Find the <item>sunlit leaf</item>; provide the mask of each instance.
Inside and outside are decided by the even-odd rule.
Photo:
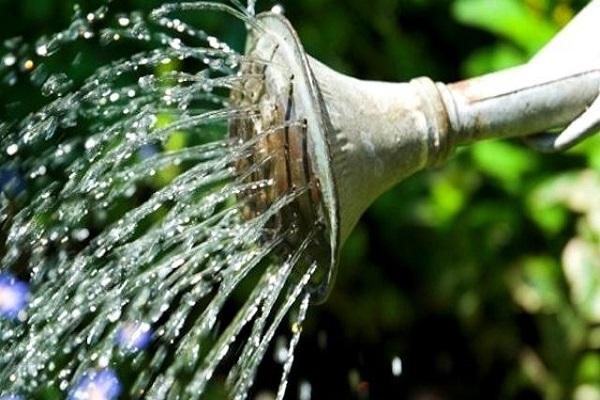
[[[549,21],[544,19],[529,8],[524,1],[516,0],[458,0],[454,5],[453,11],[456,18],[463,23],[483,29],[512,41],[532,55],[551,39],[559,28]]]
[[[554,259],[546,257],[532,257],[524,260],[519,264],[512,278],[512,283],[511,288],[515,299],[520,306],[530,313],[536,313],[542,311],[556,311],[562,303],[560,286],[561,272],[560,267]]]
[[[573,303],[577,306],[581,314],[587,318],[590,322],[600,323],[600,253],[597,246],[579,238],[574,238],[567,246],[563,254],[563,269],[569,285]]]
[[[534,171],[538,165],[538,161],[536,155],[519,146],[507,142],[497,141],[485,141],[474,145],[472,151],[473,159],[476,164],[483,172],[492,177],[497,179],[509,190],[516,190],[524,174]]]
[[[577,381],[580,383],[595,383],[600,382],[600,354],[592,353],[586,353],[581,359],[578,366],[577,371]]]
[[[463,74],[467,77],[473,77],[482,75],[490,72],[504,69],[516,66],[525,62],[527,58],[524,52],[513,46],[505,44],[498,44],[498,45],[482,49],[472,54],[465,62],[463,66]]]

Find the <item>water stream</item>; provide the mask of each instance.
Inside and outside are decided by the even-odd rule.
[[[23,115],[3,112],[0,130],[0,399],[46,398],[47,392],[68,399],[191,399],[208,398],[224,384],[229,397],[244,400],[250,392],[257,371],[276,334],[289,335],[277,397],[282,400],[311,297],[307,288],[317,266],[308,254],[319,225],[299,234],[297,226],[274,224],[279,215],[309,188],[296,187],[268,202],[259,212],[247,213],[275,183],[265,174],[281,154],[273,154],[257,162],[252,158],[262,138],[281,134],[284,126],[267,126],[249,139],[230,138],[227,131],[233,121],[260,119],[258,107],[234,105],[232,95],[254,90],[240,72],[249,63],[265,63],[239,54],[224,42],[184,20],[185,13],[219,12],[252,26],[255,2],[244,5],[236,1],[225,3],[190,2],[165,5],[149,13],[113,14],[109,5],[86,13],[79,9],[69,28],[26,49],[18,40],[7,41],[0,53],[0,80],[9,87],[25,77],[46,97],[44,105]],[[140,43],[144,49],[106,64],[82,79],[51,70],[52,57],[74,43],[88,42],[105,49],[124,41]],[[287,120],[286,126],[303,123]]]

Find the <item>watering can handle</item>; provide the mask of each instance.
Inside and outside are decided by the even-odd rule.
[[[600,35],[600,0],[592,0],[585,9],[576,16],[573,21],[533,58],[530,64],[551,65],[561,64],[565,60],[587,62],[595,62],[600,66],[600,48],[597,44],[597,39]],[[541,152],[556,152],[565,150],[577,144],[600,130],[600,97],[578,118],[574,121],[559,135],[543,134],[524,139],[528,145]]]
[[[568,126],[563,132],[558,135],[546,134],[535,135],[524,139],[529,146],[541,152],[550,153],[558,152],[566,150],[572,147],[596,133],[600,132],[600,95],[585,112]]]
[[[600,45],[598,45],[598,39],[600,35],[600,0],[592,0],[582,11],[531,60],[531,63],[538,63],[550,66],[561,64],[565,62],[581,61],[586,62],[593,60],[600,63]]]
[[[592,0],[585,9],[527,64],[520,67],[446,86],[438,83],[448,113],[451,127],[450,140],[457,144],[467,144],[484,138],[517,136],[524,137],[527,144],[539,151],[554,152],[566,150],[600,130],[600,47],[597,40],[600,34],[600,0]],[[558,135],[538,133],[565,127],[564,131]]]
[[[529,143],[539,150],[547,152],[563,150],[577,143],[596,131],[600,126],[600,65],[587,67],[575,65],[549,69],[540,64],[527,64],[519,67],[449,85],[437,84],[447,112],[450,125],[449,133],[452,145],[463,145],[490,138],[526,137],[558,128],[569,126],[566,130],[558,136],[552,135],[534,136],[528,139]]]

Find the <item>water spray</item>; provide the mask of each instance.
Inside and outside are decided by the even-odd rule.
[[[0,398],[30,398],[52,386],[65,397],[114,399],[120,395],[150,399],[177,398],[198,399],[224,382],[230,398],[247,399],[259,366],[277,333],[289,335],[277,399],[283,399],[296,348],[310,304],[324,301],[333,284],[340,249],[365,209],[384,191],[418,170],[445,162],[456,147],[491,138],[523,137],[528,144],[544,152],[565,150],[600,129],[600,50],[592,42],[599,34],[600,0],[595,0],[559,35],[527,65],[448,86],[422,77],[406,83],[366,82],[339,74],[306,54],[291,24],[278,11],[254,16],[254,12],[235,0],[232,5],[210,2],[180,2],[161,6],[145,18],[139,13],[118,16],[111,25],[106,7],[76,17],[68,29],[37,45],[35,57],[16,47],[1,58],[0,75],[18,68],[38,83],[48,100],[41,109],[0,125],[0,166],[11,182],[0,195]],[[99,68],[78,86],[63,72],[48,76],[40,66],[72,41],[89,41],[98,36],[106,47],[126,39],[140,42],[144,50]],[[250,31],[245,55],[172,14],[218,11],[241,20]],[[252,286],[232,308],[232,298],[244,281]],[[122,382],[115,364],[128,370],[134,382]]]
[[[263,89],[269,96],[280,99],[274,108],[262,108],[263,113],[289,113],[306,122],[303,138],[291,133],[292,142],[279,144],[287,154],[288,170],[298,168],[297,174],[273,175],[279,185],[303,185],[306,176],[314,176],[319,191],[303,206],[304,216],[319,215],[327,227],[330,270],[316,298],[324,299],[333,282],[340,248],[367,207],[381,194],[405,178],[424,168],[441,164],[448,159],[456,148],[487,139],[521,137],[533,148],[543,152],[565,151],[600,129],[600,48],[593,42],[600,32],[596,21],[600,18],[600,1],[595,0],[529,63],[512,69],[452,84],[442,84],[424,76],[405,83],[392,83],[363,81],[340,74],[307,55],[291,24],[279,13],[265,13],[257,17],[259,27],[251,31],[247,51],[256,60],[268,60],[270,66],[262,69]],[[235,127],[232,134],[240,135]]]

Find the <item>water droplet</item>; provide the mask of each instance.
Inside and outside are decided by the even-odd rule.
[[[299,400],[311,400],[312,396],[312,386],[310,382],[303,380],[302,382],[301,380],[298,390],[298,396]]]
[[[291,329],[294,334],[300,333],[302,329],[302,326],[296,322],[294,322]]]
[[[255,14],[255,10],[256,0],[248,0],[247,5],[247,13],[252,16],[256,15]]]
[[[277,363],[284,364],[288,358],[288,344],[286,338],[283,336],[279,336],[276,341],[275,346],[274,358]]]
[[[285,9],[283,5],[281,4],[277,4],[273,6],[271,10],[272,13],[280,15],[284,15],[285,13]]]
[[[126,17],[123,16],[118,18],[118,24],[122,27],[127,27],[130,23],[130,19]]]
[[[400,376],[402,374],[403,370],[403,366],[402,361],[400,357],[397,356],[392,359],[392,365],[391,363],[392,370],[392,374],[396,377]]]
[[[216,37],[210,36],[208,38],[207,36],[207,41],[210,47],[217,49],[218,49],[220,45],[220,42]]]
[[[9,156],[13,156],[16,155],[19,150],[19,146],[16,144],[12,144],[7,147],[6,152]]]
[[[96,138],[90,137],[92,138],[88,138],[85,143],[84,146],[86,150],[90,150],[97,146],[98,145],[98,141]]]
[[[71,87],[73,83],[66,74],[62,73],[58,73],[53,75],[49,77],[43,85],[41,90],[44,96],[61,95],[68,91]]]
[[[90,235],[90,233],[88,229],[82,228],[84,229],[78,229],[73,232],[73,238],[78,241],[82,242],[86,240]]]
[[[33,179],[46,175],[47,169],[45,165],[42,165],[40,166],[30,174],[30,178]]]
[[[17,59],[16,58],[13,54],[6,54],[2,59],[3,64],[8,67],[10,67],[16,64]]]
[[[146,90],[153,85],[155,80],[154,76],[150,75],[145,76],[141,77],[138,80],[138,84],[140,88]]]
[[[38,56],[45,57],[48,55],[48,49],[47,45],[43,44],[41,45],[39,45],[36,49],[36,53]]]
[[[147,348],[150,343],[152,335],[151,327],[148,323],[140,322],[127,322],[122,325],[117,334],[116,341],[121,349],[131,353],[137,352],[146,348]]]
[[[115,322],[121,317],[121,310],[119,309],[117,309],[108,314],[107,318],[109,321],[114,323]]]
[[[173,38],[175,39],[170,40],[169,44],[173,49],[180,50],[182,47],[182,43],[181,39],[177,38]]]

